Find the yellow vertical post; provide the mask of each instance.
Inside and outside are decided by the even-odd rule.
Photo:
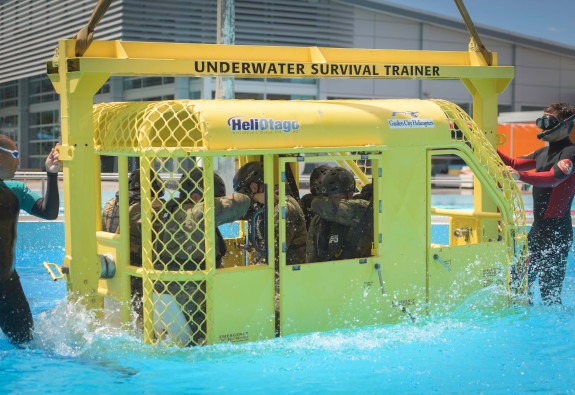
[[[274,227],[274,212],[275,208],[274,193],[274,178],[275,174],[274,169],[274,157],[271,155],[263,155],[264,177],[264,181],[267,186],[267,198],[265,207],[267,215],[267,240],[275,240]],[[270,248],[267,252],[268,263],[271,267],[275,267],[275,248]],[[268,242],[268,246],[275,244]]]
[[[498,93],[498,81],[495,79],[478,79],[462,79],[462,81],[473,96],[473,118],[489,142],[495,147],[497,143],[497,127],[498,105],[497,95]],[[497,212],[497,206],[486,191],[484,191],[477,177],[474,178],[474,206],[476,211],[487,212]],[[497,221],[481,221],[485,223],[484,231],[482,237],[485,240],[492,240],[497,239],[498,234]]]
[[[65,154],[61,157],[63,164],[64,186],[64,208],[67,219],[65,223],[65,234],[66,254],[64,264],[69,267],[67,283],[70,296],[87,296],[83,301],[88,306],[93,307],[102,306],[103,299],[97,296],[98,282],[101,271],[96,249],[96,235],[97,223],[96,206],[97,202],[94,175],[96,171],[94,156],[93,96],[109,77],[109,73],[87,73],[68,71],[68,58],[74,57],[75,40],[64,40],[59,43],[58,54],[58,78],[53,80],[57,82],[61,100],[61,122],[62,150]]]
[[[214,158],[210,156],[203,158],[204,176],[204,191],[209,191],[209,193],[204,193],[204,214],[203,218],[204,222],[204,237],[206,272],[207,270],[206,281],[206,312],[207,328],[206,339],[208,344],[214,344],[216,340],[212,326],[214,321],[213,316],[213,308],[211,295],[214,288],[214,278],[216,262],[215,245],[216,247],[215,236],[215,229],[216,225],[215,220],[214,177]]]
[[[142,282],[143,286],[144,322],[144,342],[151,345],[155,339],[154,332],[153,311],[154,307],[153,302],[153,291],[152,286],[153,282],[149,279],[148,274],[153,270],[152,253],[153,249],[152,234],[152,225],[147,214],[152,212],[151,189],[150,171],[153,167],[154,157],[148,153],[144,153],[140,159],[141,211],[142,209],[142,265],[144,270]],[[126,172],[127,170],[127,159],[126,161]]]
[[[130,235],[129,210],[129,196],[128,173],[128,158],[125,156],[118,156],[118,163],[119,189],[119,207],[120,241],[120,254],[117,255],[122,257],[122,261],[116,262],[116,275],[121,279],[122,283],[120,289],[122,322],[127,325],[131,320],[131,308],[130,301],[131,297],[130,288],[130,276],[124,275],[125,271],[125,265],[130,265]],[[143,204],[146,199],[142,199]]]

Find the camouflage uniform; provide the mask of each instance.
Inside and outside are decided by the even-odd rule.
[[[373,232],[372,216],[370,214],[366,229],[362,231],[356,246],[353,251],[346,249],[353,237],[355,230],[371,202],[361,199],[344,199],[333,197],[319,196],[312,201],[312,209],[315,214],[310,225],[307,238],[306,261],[308,263],[350,258],[367,257],[371,255]]]
[[[285,213],[286,217],[286,234],[285,238],[286,246],[286,265],[293,265],[305,263],[305,257],[307,233],[305,219],[303,212],[299,204],[293,197],[288,195],[286,199]],[[274,208],[274,220],[275,234],[279,236],[279,205],[276,204]],[[264,264],[267,262],[266,257],[263,253],[255,251],[255,260],[256,264]],[[257,230],[256,241],[259,245],[264,245],[263,229]],[[279,252],[278,243],[278,239],[276,239],[275,244],[276,260]],[[262,207],[260,203],[256,203],[257,207]]]
[[[130,247],[130,265],[140,267],[142,266],[142,237],[141,214],[141,204],[139,194],[130,191],[129,209]],[[117,204],[119,197],[117,192],[116,197],[109,200],[104,207],[102,215],[102,227],[104,231],[120,234],[119,217],[119,210]],[[142,305],[143,289],[142,278],[130,276],[132,302],[139,316],[143,316]],[[158,234],[160,224],[157,220],[157,216],[162,207],[162,202],[158,199],[152,199],[152,206],[153,216],[151,220],[153,225],[153,229],[152,238]]]
[[[178,204],[174,204],[174,213],[164,212],[164,227],[160,237],[161,242],[156,247],[160,260],[153,265],[156,270],[185,271],[205,270],[204,202],[196,203],[192,201],[188,201]],[[206,327],[205,317],[206,305],[205,300],[206,286],[205,282],[181,281],[173,281],[166,284],[158,280],[155,285],[155,290],[157,294],[167,293],[175,296],[175,300],[185,314],[185,319],[191,331],[190,339],[184,342],[183,346],[199,345],[205,341]],[[214,215],[216,227],[220,225],[236,221],[244,216],[250,205],[250,198],[242,193],[235,193],[231,195],[215,198],[214,202],[215,208]],[[215,246],[216,250],[216,268],[220,265],[221,259],[225,252],[225,245],[222,236],[216,228]],[[153,318],[155,322],[174,319],[168,314]]]
[[[129,208],[130,248],[130,264],[138,267],[142,267],[142,237],[141,214],[141,206],[140,197],[130,192]],[[116,203],[118,200],[118,193],[116,196],[107,202],[103,210],[102,217],[102,227],[105,232],[120,234],[119,217],[119,212]],[[152,199],[152,210],[154,215],[152,219],[153,229],[152,237],[158,234],[161,225],[157,220],[157,214],[162,210],[162,202],[158,199]]]
[[[204,205],[203,201],[197,204],[192,201],[187,201],[178,206],[172,215],[165,213],[165,223],[161,238],[163,245],[163,249],[161,253],[162,263],[168,265],[168,270],[205,270],[204,220]],[[226,223],[234,222],[244,216],[250,205],[249,197],[239,192],[234,194],[214,199],[215,210],[214,215],[216,227]],[[216,261],[220,261],[223,254],[220,243],[216,243]]]

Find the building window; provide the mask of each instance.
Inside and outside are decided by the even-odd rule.
[[[539,111],[543,112],[543,109],[547,106],[521,106],[521,111]]]
[[[5,116],[0,116],[0,128],[16,128],[18,125],[18,116],[16,115],[7,115]]]
[[[277,94],[267,94],[266,97],[267,100],[289,100],[291,99],[291,95]]]
[[[0,108],[4,108],[18,105],[18,81],[12,81],[0,85]]]
[[[123,81],[125,90],[145,88],[148,87],[165,85],[174,83],[174,77],[126,77]]]
[[[170,100],[174,100],[174,95],[165,95],[161,96],[156,96],[143,98],[139,100],[135,100],[138,101],[159,101]]]
[[[18,115],[6,115],[4,116],[0,116],[0,134],[10,137],[13,141],[17,143]]]
[[[110,83],[108,80],[96,93],[96,95],[101,94],[108,94],[110,91]]]
[[[52,84],[49,79],[46,75],[41,75],[39,76],[31,77],[29,80],[29,86],[30,104],[44,103],[49,102],[58,101],[58,95],[54,89]]]
[[[54,146],[60,141],[60,123],[58,110],[50,110],[31,114],[29,120],[29,168],[43,168],[46,157]]]

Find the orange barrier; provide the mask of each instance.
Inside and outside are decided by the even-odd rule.
[[[497,133],[505,135],[506,139],[505,144],[497,146],[500,151],[508,155],[515,157],[526,155],[540,148],[545,146],[545,142],[538,140],[536,136],[541,130],[533,123],[509,123],[505,124],[499,124],[497,128]]]

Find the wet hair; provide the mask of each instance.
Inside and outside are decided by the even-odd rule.
[[[0,134],[0,147],[4,148],[11,149],[12,145],[15,145],[15,142],[9,137],[5,135]]]
[[[546,107],[544,110],[545,113],[553,113],[557,114],[557,119],[561,121],[565,120],[574,115],[575,115],[575,107],[563,102],[555,102]]]

